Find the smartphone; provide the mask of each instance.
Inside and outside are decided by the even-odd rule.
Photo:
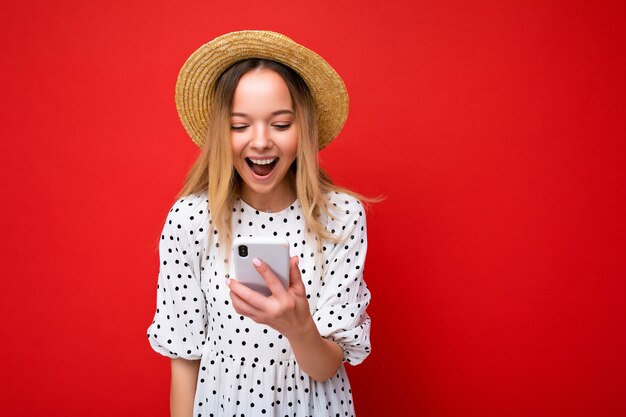
[[[289,243],[286,239],[275,237],[237,237],[233,242],[233,254],[235,273],[235,278],[240,282],[252,289],[266,296],[270,296],[271,292],[267,286],[263,278],[253,265],[252,261],[255,257],[260,259],[267,264],[286,289],[289,285]]]

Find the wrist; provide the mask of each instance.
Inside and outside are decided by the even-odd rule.
[[[342,363],[344,355],[341,347],[336,343],[321,336],[312,317],[305,324],[299,327],[297,332],[288,336],[284,335],[290,344],[300,369],[316,381],[322,382],[335,375]]]
[[[306,320],[303,324],[297,326],[293,331],[288,334],[284,335],[288,340],[291,345],[295,344],[312,343],[317,341],[321,341],[322,338],[314,322],[313,318],[309,315]]]

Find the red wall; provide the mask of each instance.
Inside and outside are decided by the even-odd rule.
[[[324,56],[344,78],[351,96],[350,118],[340,138],[322,153],[323,163],[339,182],[368,195],[387,196],[369,212],[370,249],[365,276],[373,294],[373,354],[363,365],[350,369],[358,416],[405,415],[441,417],[626,416],[626,217],[626,16],[624,2],[584,1],[280,1],[21,1],[3,5],[0,36],[2,91],[0,168],[2,185],[0,256],[2,261],[0,415],[166,416],[168,412],[168,361],[150,350],[144,333],[154,313],[157,265],[156,244],[165,215],[197,151],[178,121],[174,105],[174,85],[179,67],[196,47],[221,33],[246,28],[265,28],[282,32]]]

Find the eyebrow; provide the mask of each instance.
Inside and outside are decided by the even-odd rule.
[[[282,109],[273,112],[271,113],[273,117],[274,116],[285,114],[295,115],[295,113],[291,110],[286,109]],[[238,117],[248,117],[248,114],[239,112],[233,112],[232,114],[231,112],[231,117],[237,116]]]

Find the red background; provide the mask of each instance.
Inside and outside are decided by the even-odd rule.
[[[370,248],[365,275],[373,294],[373,353],[363,365],[350,369],[358,416],[408,415],[441,417],[554,416],[626,416],[626,217],[626,15],[623,2],[551,1],[264,1],[23,1],[3,4],[0,43],[2,54],[1,170],[2,187],[0,255],[2,259],[0,415],[167,416],[168,410],[169,361],[150,351],[145,334],[155,306],[158,237],[166,214],[197,151],[179,123],[174,104],[174,85],[179,68],[192,51],[215,36],[232,30],[262,28],[282,32],[324,56],[343,77],[351,96],[350,118],[340,138],[321,153],[323,163],[338,182],[368,195],[384,194],[387,198],[368,213]]]

